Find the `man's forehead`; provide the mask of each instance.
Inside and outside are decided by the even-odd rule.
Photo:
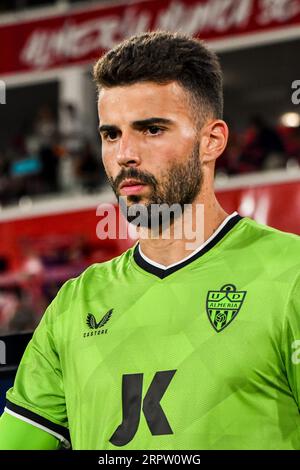
[[[180,113],[187,114],[188,110],[186,93],[180,85],[176,82],[170,82],[167,84],[158,84],[150,82],[122,86],[118,86],[109,88],[102,88],[99,94],[98,105],[99,114],[103,116],[109,116],[120,112],[132,115],[132,119],[144,118],[150,115],[162,115],[162,113],[169,113],[176,114]]]

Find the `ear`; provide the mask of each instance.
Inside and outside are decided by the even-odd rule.
[[[227,124],[222,120],[213,120],[204,125],[201,130],[200,147],[200,151],[201,159],[202,163],[207,163],[216,160],[223,152],[227,144],[228,136],[229,132]]]

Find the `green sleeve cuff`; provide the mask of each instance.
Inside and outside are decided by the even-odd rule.
[[[55,437],[49,433],[29,423],[4,412],[0,419],[0,450],[55,450],[60,448],[60,441]]]

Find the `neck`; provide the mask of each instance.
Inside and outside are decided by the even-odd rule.
[[[214,194],[209,198],[205,198],[205,204],[201,195],[190,205],[188,210],[185,210],[183,216],[178,218],[170,228],[158,234],[153,239],[153,233],[148,230],[140,231],[140,235],[139,242],[142,253],[151,260],[164,266],[168,266],[181,260],[188,256],[210,238],[217,229],[229,214],[224,211],[218,202]],[[181,230],[177,231],[180,226]]]

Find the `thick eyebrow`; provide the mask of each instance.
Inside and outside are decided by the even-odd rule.
[[[151,125],[160,124],[168,125],[170,126],[175,124],[175,122],[169,119],[160,117],[154,117],[143,120],[132,121],[131,126],[135,129],[141,129]],[[99,131],[100,133],[106,131],[117,131],[119,130],[117,126],[113,125],[100,125],[99,127]]]

